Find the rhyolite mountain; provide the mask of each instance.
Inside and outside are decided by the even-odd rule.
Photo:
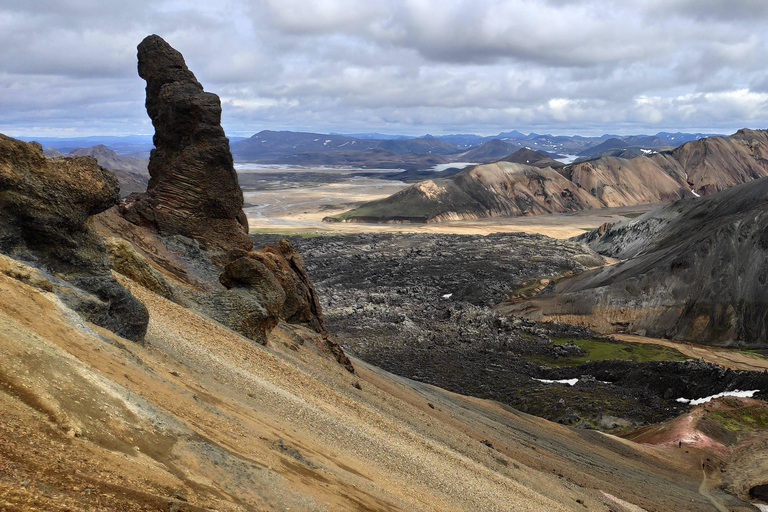
[[[408,187],[386,198],[366,203],[352,211],[323,219],[327,221],[362,222],[425,222],[505,216],[528,215],[573,211],[601,207],[600,201],[549,167],[542,168],[510,162],[499,161],[466,169],[451,177],[427,180]]]
[[[329,221],[388,222],[428,222],[451,219],[551,213],[595,208],[664,203],[687,197],[709,194],[768,175],[768,131],[744,129],[729,137],[710,137],[689,142],[671,151],[638,156],[631,159],[604,157],[568,165],[557,169],[563,180],[554,188],[541,187],[537,190],[530,189],[531,177],[544,172],[532,167],[523,172],[520,168],[494,164],[480,166],[444,180],[430,180],[416,184],[389,197],[367,203],[353,210],[328,218]],[[507,203],[511,198],[517,207],[498,206]],[[551,179],[540,176],[538,181]],[[471,173],[472,179],[463,179]]]
[[[695,341],[699,343],[761,348],[768,348],[768,303],[765,299],[765,290],[768,283],[768,178],[762,178],[704,197],[674,202],[632,220],[603,227],[580,237],[599,253],[622,260],[618,264],[591,271],[558,282],[533,299],[508,305],[504,310],[532,318],[541,318],[591,326],[602,332],[638,332],[652,336]]]

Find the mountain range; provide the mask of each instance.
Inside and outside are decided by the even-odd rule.
[[[526,163],[514,165],[503,161],[474,167],[449,177],[426,180],[404,189],[389,197],[364,204],[355,209],[326,219],[330,221],[377,222],[430,222],[444,220],[563,212],[595,208],[664,203],[684,198],[710,194],[768,175],[768,131],[743,129],[728,137],[709,137],[688,142],[673,150],[640,155],[633,158],[601,157],[567,165],[541,168],[532,158],[551,166],[551,160],[543,154],[525,158]],[[505,160],[522,161],[514,154]]]

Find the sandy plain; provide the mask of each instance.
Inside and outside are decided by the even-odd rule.
[[[378,232],[413,232],[487,235],[491,233],[504,232],[540,233],[555,238],[570,238],[608,222],[615,222],[638,216],[659,205],[647,205],[589,210],[571,213],[534,216],[480,219],[418,224],[330,223],[321,221],[324,217],[337,214],[369,201],[386,197],[410,185],[401,181],[374,177],[378,173],[393,172],[376,170],[285,168],[267,167],[265,168],[239,169],[246,204],[244,209],[252,232],[291,234],[332,234]],[[355,176],[361,172],[369,173],[368,176]]]

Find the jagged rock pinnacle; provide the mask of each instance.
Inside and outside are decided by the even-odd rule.
[[[162,234],[178,234],[197,239],[205,249],[229,253],[249,250],[253,245],[247,234],[247,221],[242,210],[243,197],[234,168],[228,140],[221,126],[221,105],[218,95],[206,92],[186,65],[182,55],[157,35],[150,35],[138,45],[138,73],[146,82],[146,109],[155,129],[154,141],[155,147],[151,154],[149,165],[150,179],[146,195],[132,198],[127,204],[126,217],[135,222],[147,222],[154,225]]]

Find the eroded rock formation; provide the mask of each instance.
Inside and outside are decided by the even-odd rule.
[[[102,239],[90,227],[88,219],[116,204],[119,198],[117,179],[90,157],[62,158],[45,158],[41,145],[19,141],[0,134],[0,252],[49,273],[56,292],[67,305],[79,312],[88,320],[133,340],[140,340],[146,332],[149,317],[146,308],[112,277],[109,261]]]
[[[151,35],[144,39],[138,47],[138,73],[146,82],[146,109],[155,129],[154,141],[155,147],[151,154],[148,168],[151,177],[145,196],[133,197],[125,214],[135,222],[146,222],[156,227],[161,234],[178,234],[197,239],[207,250],[248,251],[252,244],[247,235],[247,220],[242,210],[243,197],[234,168],[228,140],[221,126],[221,105],[217,95],[206,92],[186,65],[182,55],[157,35]]]
[[[287,241],[255,250],[247,232],[247,221],[242,210],[243,199],[226,137],[220,124],[221,110],[219,99],[215,94],[206,93],[186,66],[182,55],[161,38],[154,35],[146,38],[138,47],[138,72],[146,81],[146,108],[155,128],[155,148],[151,154],[149,169],[151,177],[146,193],[132,195],[121,204],[122,220],[114,214],[104,216],[100,224],[103,234],[110,236],[109,249],[114,269],[170,300],[204,314],[259,343],[266,343],[267,336],[280,320],[308,326],[320,335],[318,346],[351,370],[351,365],[339,346],[327,336],[319,304],[301,257]],[[130,243],[119,242],[124,236]],[[125,219],[134,225],[127,228]]]

